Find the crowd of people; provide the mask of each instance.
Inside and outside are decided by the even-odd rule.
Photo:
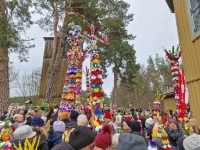
[[[196,119],[192,118],[187,124],[188,129],[188,133],[182,129],[178,122],[176,115],[171,111],[165,112],[161,112],[161,119],[156,123],[151,114],[151,110],[146,110],[129,108],[123,111],[119,108],[116,108],[110,111],[108,107],[104,109],[104,117],[101,118],[95,117],[90,113],[84,110],[76,111],[72,110],[71,113],[64,112],[60,114],[58,121],[57,119],[58,113],[55,109],[50,107],[47,111],[41,111],[39,106],[34,110],[19,110],[11,115],[6,111],[2,114],[0,126],[1,130],[5,125],[5,120],[9,118],[9,124],[10,128],[9,137],[6,141],[9,141],[11,149],[22,150],[116,150],[166,150],[165,143],[163,143],[162,137],[154,137],[155,131],[160,132],[154,129],[158,127],[158,122],[164,126],[163,130],[167,133],[169,142],[168,147],[173,150],[200,150],[200,131],[199,124]],[[152,147],[152,140],[155,140],[156,145]]]

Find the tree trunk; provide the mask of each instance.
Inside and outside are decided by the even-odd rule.
[[[9,60],[8,55],[8,50],[9,49],[5,48],[0,47],[0,112],[4,112],[3,111],[8,109],[9,92],[9,81],[8,64]],[[7,21],[6,11],[5,0],[0,0],[0,21]]]
[[[113,99],[113,105],[116,105],[117,99],[117,95],[118,81],[118,73],[117,69],[118,71],[117,64],[118,63],[115,63],[114,70],[114,92],[113,96],[114,94]]]
[[[67,20],[65,20],[63,24],[61,33],[58,43],[57,49],[57,53],[54,53],[52,54],[51,63],[49,77],[47,87],[45,98],[45,101],[48,102],[53,102],[53,97],[55,89],[55,87],[57,80],[58,73],[59,73],[62,60],[62,58],[64,50],[64,45],[66,33],[67,27]]]

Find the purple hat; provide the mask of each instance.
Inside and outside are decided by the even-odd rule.
[[[65,123],[62,121],[55,121],[53,124],[53,128],[54,132],[64,132],[65,130]]]

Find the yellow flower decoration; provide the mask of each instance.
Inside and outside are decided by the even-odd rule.
[[[164,95],[158,91],[157,91],[155,95],[155,98],[157,102],[159,102],[165,98],[167,96],[165,95]]]

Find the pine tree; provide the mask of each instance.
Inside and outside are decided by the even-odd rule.
[[[31,7],[31,0],[21,1],[23,0],[0,0],[0,110],[3,111],[3,110],[8,108],[9,90],[9,78],[8,71],[9,57],[9,53],[17,53],[20,60],[21,61],[28,61],[28,50],[34,46],[29,43],[29,41],[34,39],[32,39],[26,37],[26,29],[30,27],[30,26],[33,22],[31,20],[31,13],[29,8]]]

